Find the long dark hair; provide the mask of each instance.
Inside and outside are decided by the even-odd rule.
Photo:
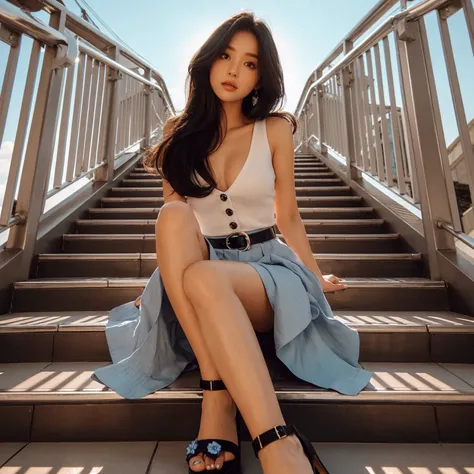
[[[270,116],[284,117],[293,124],[293,135],[297,129],[297,121],[293,114],[280,111],[285,94],[283,74],[277,49],[270,30],[263,20],[257,20],[252,12],[241,12],[224,21],[211,35],[193,57],[189,65],[187,78],[188,98],[184,109],[181,114],[170,117],[167,122],[167,134],[159,143],[146,152],[143,162],[148,172],[159,173],[180,196],[204,197],[210,194],[217,185],[209,165],[208,158],[221,144],[223,140],[220,124],[223,111],[222,104],[212,89],[209,78],[212,64],[225,50],[234,34],[241,31],[247,31],[253,33],[258,41],[259,69],[258,101],[256,106],[252,106],[252,92],[242,100],[242,111],[245,117],[251,121],[264,119]],[[203,186],[199,184],[196,172],[206,181],[209,186]]]

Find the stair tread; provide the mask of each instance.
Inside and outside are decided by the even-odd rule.
[[[189,442],[190,441],[173,441],[67,442],[57,442],[3,443],[0,447],[0,464],[17,472],[18,466],[22,466],[25,472],[37,472],[38,460],[42,460],[42,465],[57,467],[58,471],[63,472],[73,461],[79,472],[85,472],[86,458],[88,465],[101,466],[102,472],[132,472],[138,474],[146,473],[183,472],[183,455]],[[331,474],[340,474],[370,472],[382,472],[383,466],[391,466],[390,470],[397,473],[414,472],[412,466],[417,466],[416,471],[426,473],[435,472],[437,466],[443,466],[443,471],[453,473],[467,472],[474,464],[474,444],[436,443],[400,443],[350,442],[312,442],[320,458]],[[262,472],[259,460],[255,458],[250,441],[241,441],[243,472],[257,474]],[[151,465],[151,471],[145,468]]]
[[[334,316],[339,320],[361,332],[365,332],[373,330],[390,332],[396,330],[401,330],[409,332],[417,331],[444,332],[474,332],[474,318],[466,315],[448,311],[356,311],[334,310]],[[53,332],[104,331],[108,320],[108,311],[37,311],[35,312],[17,312],[6,314],[0,316],[0,333],[23,332]]]
[[[320,388],[290,376],[273,380],[278,399],[291,401],[300,399],[324,401],[337,400],[341,403],[368,401],[375,403],[385,403],[393,401],[398,403],[411,402],[454,403],[474,401],[474,364],[440,363],[425,362],[407,363],[382,362],[378,363],[367,363],[361,362],[361,366],[374,373],[371,383],[358,396],[350,397]],[[87,401],[91,402],[95,401],[119,399],[124,402],[122,397],[89,376],[98,368],[109,365],[109,362],[28,362],[24,363],[0,363],[2,374],[0,385],[0,401],[14,403],[24,400],[37,401]],[[200,399],[202,392],[199,388],[199,370],[194,370],[183,374],[167,388],[149,395],[143,398],[163,401]]]
[[[302,223],[315,224],[319,223],[333,225],[339,224],[350,225],[366,225],[370,224],[377,225],[381,225],[385,222],[384,219],[374,219],[370,218],[364,219],[316,219],[304,218]],[[129,224],[155,224],[156,220],[154,219],[77,219],[76,224],[97,224],[114,225],[119,223],[124,225]]]
[[[70,287],[85,287],[89,286],[94,287],[144,287],[150,278],[86,278],[40,278],[32,280],[19,281],[14,284],[14,289],[24,288],[61,287],[65,288]],[[387,288],[391,287],[406,288],[424,287],[429,288],[444,288],[446,282],[427,279],[422,277],[392,278],[352,278],[341,279],[350,287],[358,288],[365,287],[374,287]]]
[[[399,239],[401,234],[393,233],[387,233],[385,234],[307,234],[308,239],[313,240],[370,240]],[[91,234],[85,233],[83,234],[63,234],[63,238],[71,240],[90,239],[113,239],[111,238],[124,239],[131,238],[135,240],[147,238],[151,239],[155,239],[155,234],[117,234],[113,233],[109,234]],[[280,238],[283,237],[281,233],[276,235]]]
[[[313,207],[315,208],[307,207],[303,208],[298,208],[299,213],[322,212],[332,213],[343,212],[353,213],[372,212],[374,211],[374,207]],[[134,212],[141,213],[152,212],[156,212],[160,210],[160,207],[153,207],[145,208],[147,207],[129,208],[119,207],[115,208],[109,207],[111,208],[89,208],[87,212],[96,213],[103,213],[107,214],[120,213],[130,213]]]
[[[351,201],[362,201],[362,196],[352,196],[342,195],[340,196],[334,195],[330,196],[297,196],[297,201],[309,200],[322,201],[342,200]],[[163,200],[163,198],[157,197],[103,197],[101,200],[104,202],[133,202],[146,201],[146,202],[159,200]],[[340,185],[337,189],[341,189]],[[142,187],[137,189],[143,189]],[[121,188],[115,188],[118,189],[123,189]]]
[[[163,191],[163,188],[160,186],[139,186],[135,187],[129,186],[122,186],[118,187],[111,188],[112,192],[124,191],[125,192],[148,191],[156,191],[160,190]],[[334,190],[332,189],[344,190],[346,191],[352,188],[349,186],[341,185],[339,186],[296,186],[298,190],[310,191],[317,190]],[[343,181],[339,179],[335,180],[331,179],[332,180],[321,179],[320,182],[333,182],[337,181],[342,183]]]
[[[156,259],[156,253],[149,253],[144,252],[140,253],[64,253],[38,254],[39,261],[62,260],[113,260]],[[345,253],[329,254],[323,254],[313,253],[314,258],[322,260],[383,260],[421,260],[421,253],[392,253],[370,254]]]

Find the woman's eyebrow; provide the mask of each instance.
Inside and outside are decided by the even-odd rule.
[[[245,52],[245,55],[253,57],[257,59],[258,59],[258,55],[256,55],[252,53],[247,52],[246,54]],[[229,45],[228,47],[227,45],[227,48],[233,51],[237,51],[233,47]]]

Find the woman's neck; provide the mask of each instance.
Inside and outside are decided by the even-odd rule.
[[[242,112],[242,101],[237,101],[233,102],[223,102],[222,104],[224,111],[221,122],[221,127],[226,133],[234,129],[241,128],[249,123]]]

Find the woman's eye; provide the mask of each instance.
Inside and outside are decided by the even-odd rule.
[[[223,53],[219,56],[223,59],[227,59],[225,58],[230,56],[226,53]],[[246,63],[250,65],[251,65],[251,69],[256,69],[256,67],[255,63],[251,62]]]

